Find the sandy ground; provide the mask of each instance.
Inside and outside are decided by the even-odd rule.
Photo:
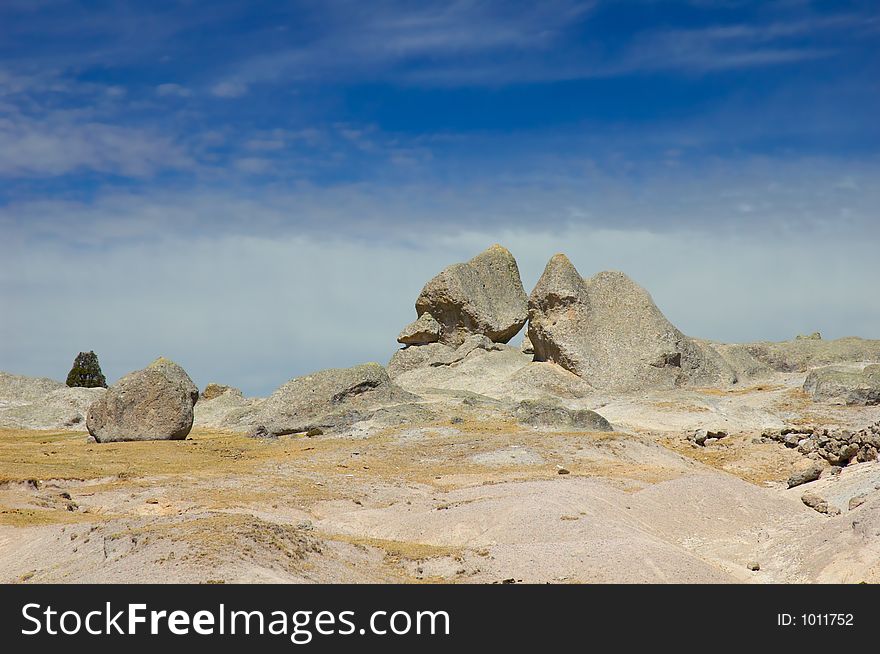
[[[878,582],[880,573],[880,463],[864,463],[791,490],[784,483],[790,474],[813,463],[795,451],[758,439],[762,429],[800,423],[862,427],[880,418],[880,407],[842,407],[810,403],[799,389],[804,375],[779,375],[758,385],[732,390],[684,390],[577,401],[599,411],[615,425],[614,433],[554,432],[459,412],[445,421],[378,430],[365,437],[292,437],[263,441],[214,430],[196,429],[186,441],[89,445],[84,433],[0,430],[0,582],[558,582]],[[693,447],[686,438],[689,429],[728,429],[730,436],[708,447]],[[799,499],[810,488],[842,511],[836,516],[820,515]],[[862,502],[850,510],[850,500],[858,495]]]

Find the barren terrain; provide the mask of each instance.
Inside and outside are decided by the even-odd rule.
[[[444,415],[438,420],[309,437],[298,435],[265,440],[204,427],[195,429],[187,440],[88,444],[84,432],[5,429],[0,434],[0,582],[690,582],[880,582],[880,463],[855,463],[808,484],[787,490],[787,477],[813,463],[797,451],[760,437],[764,429],[805,422],[856,428],[880,419],[880,408],[811,404],[800,389],[804,373],[780,373],[748,386],[729,389],[680,389],[572,401],[597,410],[615,425],[616,432],[557,431],[499,418],[466,401],[425,399]],[[799,499],[808,488],[820,493],[841,513],[822,515]],[[726,430],[730,435],[702,448],[686,437],[700,427]],[[861,504],[850,509],[850,498],[862,495]]]

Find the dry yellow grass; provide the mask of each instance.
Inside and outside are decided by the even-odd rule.
[[[267,442],[247,438],[243,435],[209,430],[195,430],[187,440],[92,444],[86,443],[84,433],[13,430],[0,430],[0,482],[57,479],[85,480],[112,477],[127,479],[153,475],[218,474],[248,470],[267,460],[302,455],[304,439],[282,439]]]

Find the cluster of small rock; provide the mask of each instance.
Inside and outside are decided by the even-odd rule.
[[[788,427],[781,430],[765,431],[762,435],[762,440],[780,442],[789,448],[796,448],[800,453],[815,459],[822,459],[835,466],[845,466],[854,461],[859,462],[876,461],[880,450],[880,421],[858,431],[815,427]]]
[[[693,445],[703,447],[711,445],[728,436],[727,431],[715,430],[699,429],[689,435],[688,439]]]

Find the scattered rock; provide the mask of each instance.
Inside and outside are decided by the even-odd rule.
[[[411,323],[402,330],[397,339],[398,342],[407,345],[423,345],[438,342],[440,338],[441,330],[441,325],[429,312],[425,312],[415,321]]]
[[[602,272],[585,281],[564,254],[552,257],[529,299],[529,335],[537,361],[552,361],[583,378],[596,388],[621,391],[651,388],[671,388],[689,384],[718,385],[737,381],[732,369],[715,350],[702,346],[676,329],[656,307],[649,294],[621,272]]]
[[[859,364],[850,364],[846,365],[836,365],[813,369],[806,378],[803,388],[815,401],[825,401],[850,405],[875,405],[880,404],[880,365],[876,364],[865,365]]]
[[[823,459],[834,466],[845,466],[854,461],[863,462],[876,461],[880,447],[880,421],[855,432],[850,430],[809,427],[786,428],[781,430],[764,431],[763,438],[779,442],[790,448],[797,448],[799,452],[814,458]]]
[[[198,389],[183,369],[175,363],[161,357],[142,370],[130,373],[113,385],[89,409],[86,424],[88,431],[99,442],[133,441],[140,440],[182,440],[189,434],[193,423],[193,408],[199,397]]]
[[[819,465],[811,465],[810,467],[795,473],[790,476],[787,483],[789,488],[791,488],[817,480],[821,475],[823,468]]]
[[[832,515],[836,515],[840,514],[840,510],[836,507],[830,506],[826,500],[812,491],[808,491],[801,496],[802,502],[807,506],[822,514]]]
[[[713,431],[705,429],[699,429],[688,436],[688,439],[697,445],[703,446],[717,442],[719,440],[728,436],[727,432],[719,430]]]
[[[860,506],[866,502],[868,498],[867,492],[862,494],[858,495],[851,498],[848,503],[848,510],[852,511]]]
[[[557,466],[557,473],[560,475],[566,475],[571,474],[569,470],[563,467],[559,466]]]
[[[534,355],[534,348],[529,337],[527,333],[526,333],[523,338],[520,349],[522,353]]]
[[[497,243],[467,262],[449,266],[427,283],[416,300],[416,310],[419,317],[428,312],[440,325],[439,342],[457,348],[470,334],[481,334],[496,342],[506,343],[521,330],[527,318],[528,312],[527,297],[523,288],[517,264],[510,252]]]
[[[761,564],[756,561],[751,561],[747,563],[747,568],[751,571],[760,571],[761,567],[760,565]]]

